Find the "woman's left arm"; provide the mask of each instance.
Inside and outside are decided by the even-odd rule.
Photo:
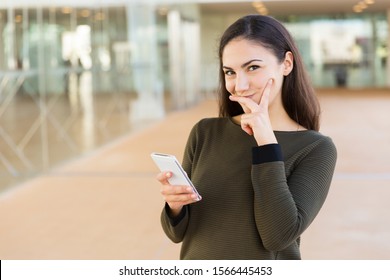
[[[273,144],[255,147],[253,151],[252,180],[254,191],[254,209],[256,224],[264,246],[269,250],[274,251],[280,251],[287,247],[299,237],[308,227],[314,219],[320,210],[327,196],[333,175],[336,161],[337,153],[335,146],[330,138],[326,137],[318,140],[305,149],[306,155],[293,170],[287,179],[286,177],[285,164],[281,156],[281,150],[279,144]]]

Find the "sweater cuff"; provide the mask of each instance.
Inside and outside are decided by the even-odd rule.
[[[168,204],[169,203],[165,203],[165,210],[168,216],[170,223],[173,227],[180,223],[181,221],[185,216],[187,211],[187,207],[185,206],[184,205],[181,211],[178,216],[174,217],[173,218],[170,214],[170,208]]]
[[[266,144],[268,145],[264,145],[252,148],[252,163],[255,164],[260,164],[269,162],[282,161],[283,161],[283,157],[280,145],[278,144]]]

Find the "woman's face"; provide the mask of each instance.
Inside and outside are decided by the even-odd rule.
[[[222,54],[222,60],[223,70],[225,74],[225,85],[227,90],[230,94],[250,98],[259,105],[265,86],[269,80],[273,78],[273,82],[270,94],[269,107],[277,100],[281,102],[281,90],[284,77],[288,75],[291,71],[293,66],[293,58],[291,52],[287,52],[284,60],[281,64],[272,51],[255,42],[244,39],[236,39],[229,42],[225,47]],[[249,110],[243,107],[245,114]]]

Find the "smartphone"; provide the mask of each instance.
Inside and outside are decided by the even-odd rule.
[[[161,153],[152,153],[151,156],[153,160],[160,170],[162,172],[169,171],[172,173],[172,177],[168,179],[169,183],[172,185],[184,185],[191,186],[194,192],[197,196],[198,200],[202,199],[201,198],[198,192],[179,162],[174,155],[165,154]]]

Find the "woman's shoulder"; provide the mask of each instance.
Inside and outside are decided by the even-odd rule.
[[[312,130],[305,130],[307,131],[287,132],[277,132],[276,135],[280,144],[284,147],[286,153],[293,153],[304,150],[314,152],[334,154],[337,154],[336,146],[333,141],[331,137],[320,132]]]
[[[336,147],[334,143],[332,138],[329,136],[317,131],[310,131],[310,134],[309,132],[308,137],[312,139],[313,145],[318,147],[318,149],[322,150],[326,153],[332,154],[334,153],[336,154],[337,152]]]
[[[209,118],[204,118],[199,120],[198,123],[209,125],[219,124],[221,123],[225,123],[230,119],[223,117],[207,117]]]
[[[307,136],[306,134],[307,139],[304,139],[307,141],[306,145],[300,147],[300,150],[296,153],[302,156],[308,156],[309,161],[320,161],[324,164],[328,166],[329,170],[334,169],[337,159],[337,150],[336,146],[331,137],[320,132],[314,131],[308,131]]]
[[[334,146],[334,144],[332,139],[330,136],[326,135],[321,132],[312,130],[308,130],[306,136],[309,140],[310,138],[312,142],[321,143],[323,143],[323,145],[329,145]]]
[[[229,123],[229,119],[228,118],[214,117],[210,117],[208,118],[204,118],[198,121],[194,126],[195,128],[200,129],[215,128],[219,128]]]
[[[306,141],[304,140],[311,142],[319,141],[332,142],[332,141],[331,137],[324,134],[318,131],[312,130],[302,130],[298,131],[275,131],[276,136],[282,139],[286,139],[290,140],[295,138],[296,139],[300,139],[300,141]]]
[[[195,123],[191,131],[190,136],[191,137],[195,137],[199,139],[206,139],[206,137],[209,141],[211,138],[219,138],[225,133],[229,133],[229,130],[227,130],[227,127],[229,127],[229,118],[211,117],[209,118],[204,118]]]

